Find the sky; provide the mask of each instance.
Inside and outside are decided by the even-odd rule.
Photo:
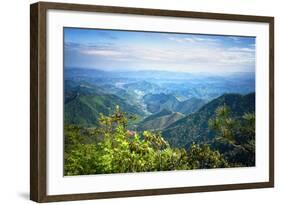
[[[108,71],[130,71],[151,70],[183,72],[219,73],[234,72],[255,72],[255,37],[224,36],[216,35],[184,34],[128,31],[110,30],[71,28],[64,28],[64,62],[65,68],[83,68],[98,69]]]

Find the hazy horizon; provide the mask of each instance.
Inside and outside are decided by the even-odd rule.
[[[119,70],[113,69],[112,70],[108,69],[106,70],[101,68],[87,67],[76,67],[78,66],[73,67],[69,66],[65,66],[65,69],[70,70],[89,70],[105,72],[112,72],[116,73],[121,72],[121,73],[126,72],[154,72],[179,73],[190,74],[197,75],[201,74],[210,75],[220,75],[239,74],[255,74],[255,71],[228,71],[220,73],[213,73],[201,71],[197,72],[189,71],[185,71],[167,70],[161,70],[145,69],[141,70],[127,69],[117,69]]]

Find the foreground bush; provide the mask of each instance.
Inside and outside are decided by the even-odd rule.
[[[97,128],[87,129],[77,126],[71,125],[65,125],[65,162],[64,169],[65,175],[78,175],[99,174],[116,173],[139,172],[179,170],[183,170],[209,168],[228,167],[228,163],[220,153],[211,149],[209,145],[204,145],[192,144],[189,149],[179,148],[171,148],[167,141],[163,139],[160,133],[154,133],[147,131],[141,133],[137,133],[128,129],[128,123],[131,118],[126,116],[118,107],[112,115],[108,116],[101,115],[99,119],[99,125]]]

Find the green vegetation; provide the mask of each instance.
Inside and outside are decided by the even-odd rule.
[[[242,167],[255,166],[255,73],[238,73],[225,76],[197,75],[186,73],[149,71],[133,72],[108,72],[92,69],[64,69],[64,147],[65,151],[64,158],[64,169],[65,175],[75,175],[155,171],[201,169],[225,167]]]
[[[65,175],[75,175],[98,174],[115,173],[138,172],[158,171],[179,170],[185,170],[207,168],[211,168],[230,167],[224,156],[217,151],[212,149],[209,145],[192,144],[188,149],[171,147],[168,142],[164,140],[160,133],[154,133],[147,131],[140,133],[128,130],[128,124],[133,118],[120,111],[119,106],[117,106],[113,114],[108,116],[100,114],[99,125],[95,128],[85,128],[73,125],[65,125],[65,159],[64,171]]]
[[[159,117],[156,116],[161,114],[160,113],[155,114],[154,117],[151,114],[148,118],[150,119],[145,118],[143,121],[138,124],[138,130],[154,130],[152,131],[158,130],[162,130],[178,120],[179,120],[184,117],[184,115],[180,113],[176,112],[171,112],[171,114],[167,114]]]
[[[231,111],[230,115],[233,119],[242,120],[244,113],[255,113],[255,93],[251,93],[246,95],[234,94],[225,94],[220,97],[215,99],[203,106],[200,110],[185,117],[175,122],[163,130],[163,136],[172,146],[179,147],[189,147],[191,143],[195,142],[200,144],[211,143],[216,135],[216,130],[209,128],[208,120],[216,117],[216,110],[220,107],[225,105],[228,106]]]
[[[145,123],[149,121],[151,121],[158,118],[169,115],[171,115],[173,112],[167,109],[164,109],[159,112],[151,115],[150,115],[144,119],[143,119],[141,123]]]
[[[99,87],[91,85],[85,85],[81,85],[73,88],[66,88],[67,92],[65,94],[65,112],[64,110],[65,123],[70,124],[74,124],[81,125],[89,127],[91,126],[98,125],[99,121],[99,113],[103,113],[107,115],[113,112],[116,106],[119,105],[127,112],[134,115],[139,116],[143,115],[143,112],[138,108],[128,103],[123,99],[113,94],[107,93]]]
[[[241,166],[255,166],[255,117],[254,113],[245,113],[240,120],[231,118],[231,113],[230,108],[224,105],[216,110],[216,118],[209,120],[209,124],[210,128],[216,131],[216,136],[213,142],[213,147],[219,150],[223,153],[225,157],[231,165],[232,167]]]

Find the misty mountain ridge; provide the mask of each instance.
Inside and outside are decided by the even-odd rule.
[[[73,124],[90,127],[97,127],[98,119],[101,113],[107,115],[111,114],[117,105],[126,113],[130,115],[136,116],[136,120],[129,125],[129,129],[161,131],[165,139],[173,146],[186,146],[193,142],[208,142],[212,140],[213,134],[208,128],[208,122],[214,115],[216,109],[220,106],[225,105],[229,106],[233,113],[233,117],[240,117],[246,112],[255,112],[255,79],[253,73],[238,73],[229,76],[203,75],[185,73],[186,78],[179,78],[175,80],[180,73],[169,72],[165,71],[143,72],[135,71],[127,72],[112,72],[88,69],[64,69],[64,122],[68,124]]]

